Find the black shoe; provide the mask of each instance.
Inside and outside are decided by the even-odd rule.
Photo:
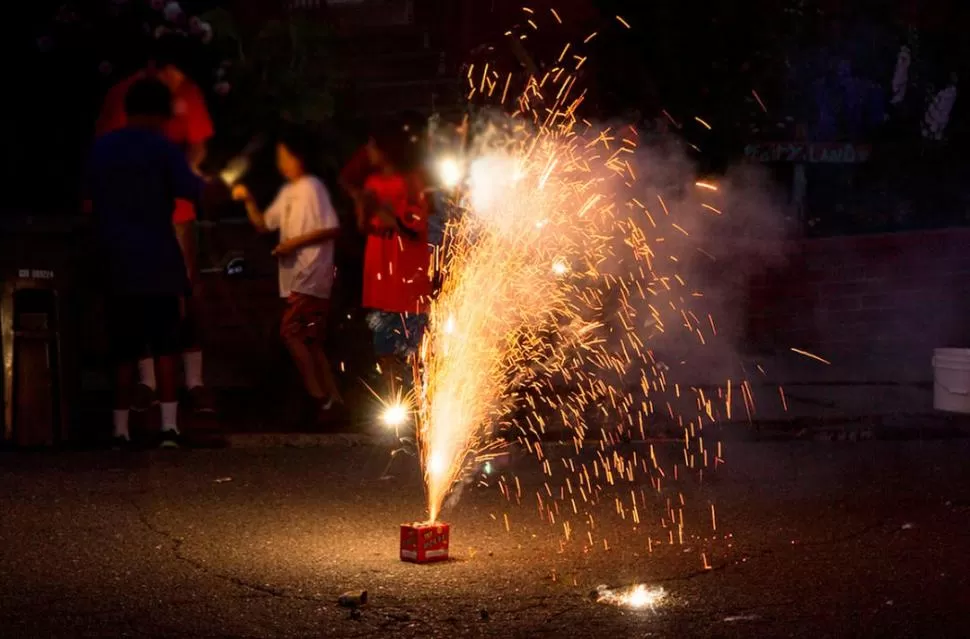
[[[183,438],[182,434],[175,430],[171,429],[163,429],[159,434],[159,448],[166,449],[177,449],[183,447]]]
[[[131,406],[130,407],[132,411],[141,413],[146,411],[159,404],[155,391],[147,385],[139,383],[135,387],[133,391]]]
[[[191,408],[195,413],[202,414],[216,414],[216,403],[214,395],[209,389],[203,386],[199,386],[189,390],[189,400]]]
[[[126,436],[122,436],[114,435],[111,440],[111,449],[121,451],[131,451],[134,447],[130,438]]]

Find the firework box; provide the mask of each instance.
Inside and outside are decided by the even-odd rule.
[[[400,557],[402,561],[421,564],[447,560],[449,555],[449,525],[445,523],[413,523],[409,524],[402,524],[400,528]]]

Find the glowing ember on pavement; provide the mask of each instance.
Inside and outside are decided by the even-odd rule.
[[[647,608],[654,609],[667,597],[664,589],[659,587],[651,588],[643,584],[638,584],[627,589],[617,590],[601,586],[594,592],[594,599],[599,603],[634,609],[642,609]]]

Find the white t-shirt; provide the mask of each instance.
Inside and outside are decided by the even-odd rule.
[[[339,228],[339,220],[331,202],[327,189],[317,177],[305,176],[294,182],[284,185],[264,215],[264,222],[269,230],[279,230],[281,243],[314,231]],[[279,258],[279,284],[281,297],[285,298],[294,292],[326,299],[330,298],[334,277],[334,257],[335,239],[305,246],[291,254]]]

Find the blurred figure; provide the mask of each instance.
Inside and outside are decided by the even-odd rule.
[[[334,280],[334,248],[340,232],[339,221],[328,192],[321,180],[309,171],[308,165],[312,152],[304,137],[295,134],[283,135],[277,146],[277,166],[286,182],[273,202],[265,212],[261,211],[252,195],[244,185],[234,186],[233,198],[244,203],[251,223],[260,232],[280,231],[280,242],[272,253],[279,258],[280,296],[287,301],[281,324],[281,335],[299,370],[308,393],[317,402],[321,416],[335,404],[343,401],[324,350],[325,332]]]
[[[383,158],[376,139],[383,136],[385,130],[393,130],[395,126],[386,124],[377,128],[368,138],[364,145],[355,152],[340,173],[339,178],[339,185],[352,199],[355,209],[355,218],[359,229],[363,229],[365,216],[364,211],[364,189],[367,179],[372,175],[380,170],[383,163]]]
[[[426,311],[431,292],[428,228],[429,209],[418,159],[418,145],[402,128],[389,132],[373,141],[373,158],[379,169],[366,179],[361,193],[358,220],[361,229],[367,236],[364,266],[363,307],[369,310],[368,323],[373,332],[375,351],[391,393],[401,370],[401,359],[416,354],[426,322]]]
[[[161,404],[162,446],[178,446],[180,435],[177,418],[177,355],[180,349],[180,330],[190,283],[171,217],[177,197],[189,202],[199,202],[204,183],[191,169],[182,150],[166,138],[165,131],[172,116],[172,92],[157,79],[145,78],[133,82],[125,93],[125,126],[99,137],[94,143],[87,169],[85,185],[88,200],[85,207],[92,212],[108,279],[106,319],[112,358],[117,367],[113,436],[120,445],[130,443],[128,423],[136,362],[147,353],[157,365],[152,375],[158,382],[158,394]]]
[[[201,164],[205,157],[207,141],[213,136],[214,131],[202,91],[184,72],[191,62],[189,46],[174,35],[160,39],[151,64],[113,87],[106,96],[97,125],[99,135],[118,129],[127,125],[124,107],[125,95],[133,84],[145,78],[154,78],[168,87],[173,98],[173,115],[165,125],[164,132],[168,139],[182,149],[193,171],[199,173]],[[184,199],[177,199],[173,208],[172,219],[192,286],[192,294],[187,300],[181,335],[185,384],[195,410],[206,413],[214,412],[214,404],[210,395],[205,391],[202,367],[202,355],[198,325],[198,306],[202,292],[199,285],[196,232],[197,204]],[[153,361],[146,357],[139,362],[140,382],[134,394],[133,408],[140,411],[147,410],[155,401],[156,384]]]

